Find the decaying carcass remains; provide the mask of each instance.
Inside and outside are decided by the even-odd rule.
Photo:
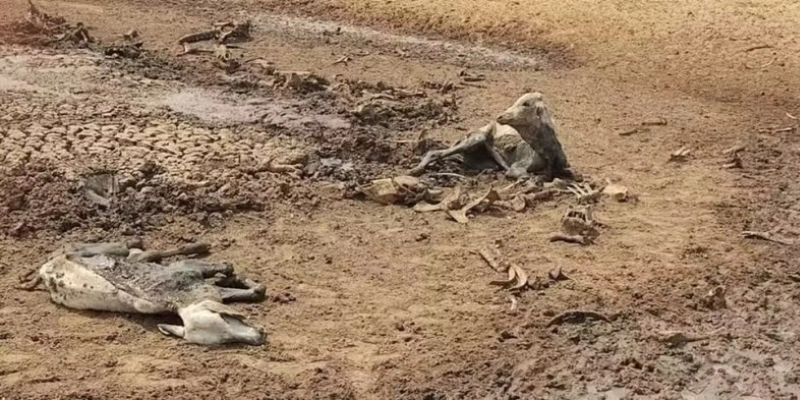
[[[557,136],[553,119],[540,93],[528,93],[519,98],[514,104],[494,121],[480,128],[448,149],[428,151],[418,165],[409,172],[413,175],[422,174],[426,167],[433,162],[445,158],[458,155],[462,157],[464,166],[469,169],[483,170],[501,168],[509,178],[518,179],[532,174],[549,181],[556,177],[573,178],[568,161]]]
[[[162,333],[182,338],[189,342],[202,345],[217,345],[227,343],[264,344],[266,339],[264,331],[245,322],[246,316],[222,303],[262,301],[265,296],[265,286],[235,274],[233,266],[226,262],[211,262],[187,259],[164,265],[158,263],[161,259],[178,255],[196,255],[208,252],[208,245],[194,244],[167,251],[143,251],[135,246],[122,243],[99,243],[70,246],[58,252],[38,269],[38,273],[24,288],[31,289],[41,283],[45,286],[53,302],[72,309],[147,314],[178,314],[184,326],[159,324],[158,328]]]

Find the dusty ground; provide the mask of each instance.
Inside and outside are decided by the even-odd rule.
[[[105,46],[133,27],[140,32],[146,53],[136,60],[108,59],[98,52],[65,45],[42,46],[8,28],[26,13],[26,2],[11,0],[0,17],[0,163],[0,399],[206,398],[273,399],[456,399],[517,398],[790,399],[800,395],[797,251],[794,246],[741,238],[741,230],[775,230],[779,238],[797,238],[800,150],[797,137],[800,7],[789,2],[587,2],[413,1],[173,1],[131,0],[37,3],[44,11],[87,24]],[[464,226],[434,214],[347,198],[357,184],[403,172],[419,159],[411,143],[425,129],[432,139],[449,142],[487,121],[530,88],[544,92],[559,124],[561,139],[575,169],[594,180],[610,179],[628,186],[640,199],[629,204],[602,200],[595,216],[606,225],[595,245],[582,247],[546,241],[571,201],[547,201],[530,211],[479,214]],[[42,262],[44,254],[66,242],[116,239],[139,235],[152,247],[203,239],[214,245],[214,258],[230,260],[269,287],[270,301],[241,307],[269,332],[269,346],[259,348],[198,349],[157,333],[156,318],[70,311],[50,303],[45,292],[16,291],[17,275]],[[221,71],[205,56],[175,57],[177,37],[227,18],[252,18],[255,38],[235,54],[270,61],[277,70],[310,71],[342,86],[323,93],[307,87],[273,89],[273,77],[255,63],[232,75]],[[511,312],[509,294],[487,284],[498,278],[473,251],[497,243],[508,258],[545,280],[548,271],[561,267],[571,279],[516,295],[518,310]],[[118,171],[123,187],[118,206],[106,211],[87,202],[76,188],[79,177],[100,170]],[[399,101],[391,113],[372,120],[358,119],[349,112],[383,86],[425,93]],[[612,319],[547,327],[553,316],[570,309],[595,310]],[[464,68],[487,79],[443,95],[434,85],[458,80]],[[303,165],[299,175],[272,173],[256,167],[268,159]],[[708,338],[673,347],[657,339],[666,329]],[[725,286],[728,308],[708,309],[701,299],[712,287]],[[745,145],[741,169],[726,169],[722,149]],[[668,163],[669,153],[685,145],[693,150],[686,162]],[[641,122],[664,117],[666,125],[642,127]],[[440,35],[436,41],[402,35]],[[482,176],[478,186],[504,178]],[[634,135],[617,134],[640,126]],[[350,63],[333,63],[348,54]]]

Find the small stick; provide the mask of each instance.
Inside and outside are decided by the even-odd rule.
[[[764,44],[760,45],[756,45],[748,48],[744,50],[745,53],[757,50],[764,49],[772,48],[772,45],[767,44]]]
[[[640,130],[637,128],[633,128],[625,130],[619,131],[618,131],[617,135],[623,137],[632,135],[638,132]]]
[[[750,231],[743,231],[742,234],[744,238],[752,238],[765,240],[785,245],[793,245],[794,242],[786,239],[780,238],[775,237],[772,233],[768,232]]]

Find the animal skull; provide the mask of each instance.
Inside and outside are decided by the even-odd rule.
[[[243,343],[256,346],[264,344],[266,340],[264,329],[253,327],[244,322],[246,316],[221,303],[211,300],[204,300],[177,310],[185,326],[159,324],[157,329],[166,335],[180,337],[191,343],[202,345],[218,345],[230,343]]]
[[[502,125],[508,125],[518,130],[522,136],[526,132],[531,131],[530,127],[537,127],[542,123],[541,117],[546,108],[542,94],[537,92],[529,93],[522,96],[509,108],[503,113],[497,117],[496,122]],[[527,142],[529,138],[524,138]]]

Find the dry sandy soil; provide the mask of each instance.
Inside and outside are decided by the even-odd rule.
[[[100,42],[87,49],[65,43],[40,44],[39,38],[14,30],[27,11],[26,1],[5,0],[0,21],[0,389],[2,399],[631,399],[796,399],[800,392],[800,275],[795,244],[800,217],[799,62],[800,4],[783,1],[677,1],[321,0],[126,0],[44,1],[37,4],[48,13],[86,24]],[[605,225],[593,246],[548,242],[573,198],[546,201],[525,212],[499,211],[477,214],[464,226],[435,213],[420,214],[405,206],[384,206],[351,196],[358,184],[403,173],[420,159],[415,139],[424,130],[434,142],[449,143],[494,117],[527,89],[545,93],[573,168],[592,181],[625,184],[639,200],[621,203],[601,198],[594,215]],[[68,242],[126,239],[137,235],[155,248],[200,240],[213,244],[214,258],[227,260],[268,286],[268,302],[238,306],[270,333],[265,347],[198,348],[158,334],[155,317],[72,311],[52,304],[44,291],[17,291],[18,275],[43,262],[47,253]],[[253,20],[254,38],[233,52],[253,61],[231,74],[216,68],[210,55],[180,56],[176,38],[231,18]],[[545,284],[513,294],[488,284],[500,277],[474,252],[493,246]],[[93,205],[76,188],[81,177],[102,170],[118,173],[123,189],[110,210]],[[402,98],[374,119],[356,118],[351,112],[381,90],[400,98],[401,89],[425,95]],[[135,59],[105,57],[102,51],[131,29],[139,31],[145,53]],[[507,184],[501,174],[482,174],[463,181],[429,175],[425,178],[441,186],[465,185],[470,190]],[[310,71],[331,82],[282,87],[270,70]],[[602,312],[610,321],[587,320],[548,326],[553,317],[572,309]],[[302,165],[299,174],[276,173],[257,168],[267,159]],[[706,293],[723,286],[728,307],[707,307]],[[726,168],[725,149],[742,145],[741,168]],[[769,231],[783,243],[743,238],[743,230]],[[699,340],[671,344],[663,340],[665,331],[676,331]],[[670,162],[670,153],[685,145],[692,150],[686,161]],[[485,81],[463,84],[458,73],[485,74]],[[550,281],[547,273],[560,267],[570,280]],[[457,83],[451,93],[436,90],[445,82]],[[658,118],[667,124],[642,126]]]

